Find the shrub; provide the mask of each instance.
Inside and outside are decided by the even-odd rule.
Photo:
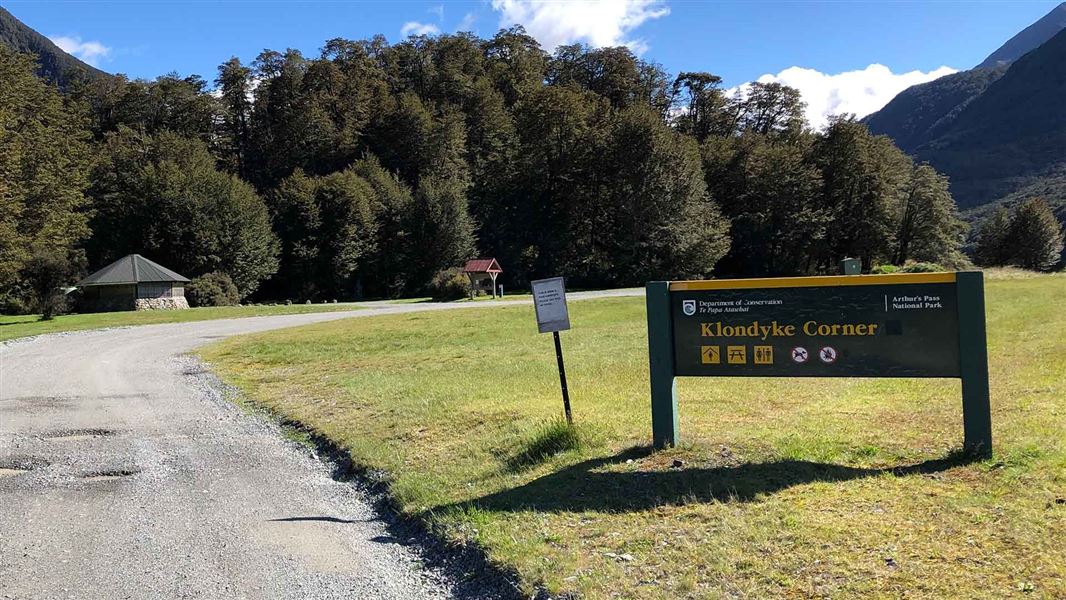
[[[40,320],[50,320],[56,315],[67,311],[69,307],[63,287],[71,282],[75,268],[64,251],[42,250],[34,253],[27,262],[24,268],[24,275],[29,284],[31,295],[31,306],[41,314]]]
[[[887,264],[885,265],[879,265],[871,269],[870,274],[890,274],[899,272],[900,268],[894,265]]]
[[[471,288],[468,277],[458,268],[452,268],[437,272],[432,279],[429,285],[429,292],[434,300],[455,300],[469,297]]]
[[[227,274],[219,272],[210,272],[194,279],[186,287],[186,297],[191,306],[197,307],[237,305],[239,298],[238,288]]]
[[[942,272],[946,270],[944,266],[936,263],[929,263],[919,262],[905,265],[900,270],[900,272],[907,273],[921,273]]]
[[[1042,199],[1037,198],[1026,201],[1016,208],[1011,219],[1005,242],[1010,252],[1012,264],[1029,270],[1044,271],[1053,269],[1060,260],[1064,245],[1064,236],[1062,226],[1056,218],[1047,202]]]

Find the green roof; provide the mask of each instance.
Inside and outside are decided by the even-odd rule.
[[[116,261],[99,270],[75,284],[80,287],[107,285],[130,284],[146,282],[189,282],[189,279],[179,274],[137,254],[130,254]]]

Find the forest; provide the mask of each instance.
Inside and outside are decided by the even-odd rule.
[[[148,82],[117,76],[82,78],[59,90],[34,76],[34,56],[0,50],[0,312],[31,311],[42,290],[71,284],[81,275],[129,253],[139,253],[190,277],[228,277],[243,301],[320,301],[420,295],[437,273],[479,256],[498,258],[510,289],[537,277],[563,275],[576,287],[644,285],[650,279],[769,276],[835,273],[842,257],[860,257],[864,269],[921,262],[954,267],[968,263],[962,250],[967,234],[944,177],[846,114],[818,132],[807,125],[798,90],[762,82],[732,93],[710,72],[684,72],[674,76],[620,47],[561,46],[549,54],[518,25],[484,40],[469,34],[414,36],[393,45],[380,36],[367,40],[329,39],[316,57],[267,49],[248,65],[233,57],[220,65],[213,81],[171,73]]]

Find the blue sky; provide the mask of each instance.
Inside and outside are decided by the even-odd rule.
[[[721,75],[730,87],[760,78],[778,80],[800,88],[811,107],[808,116],[816,120],[829,112],[872,112],[906,86],[976,64],[1010,37],[1051,10],[1059,0],[993,2],[704,2],[673,0],[608,0],[600,2],[532,2],[525,0],[342,2],[231,1],[225,2],[39,2],[5,0],[1,4],[21,20],[104,70],[149,78],[171,71],[214,79],[217,65],[235,54],[247,63],[263,49],[293,47],[313,56],[329,37],[365,38],[380,32],[391,41],[401,40],[403,31],[448,32],[464,29],[489,37],[504,23],[519,21],[547,47],[580,40],[595,45],[627,44],[647,59],[661,63],[668,71],[705,70]]]

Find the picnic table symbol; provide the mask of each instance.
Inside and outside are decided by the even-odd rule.
[[[747,364],[746,355],[746,346],[727,346],[727,360],[728,364]]]

